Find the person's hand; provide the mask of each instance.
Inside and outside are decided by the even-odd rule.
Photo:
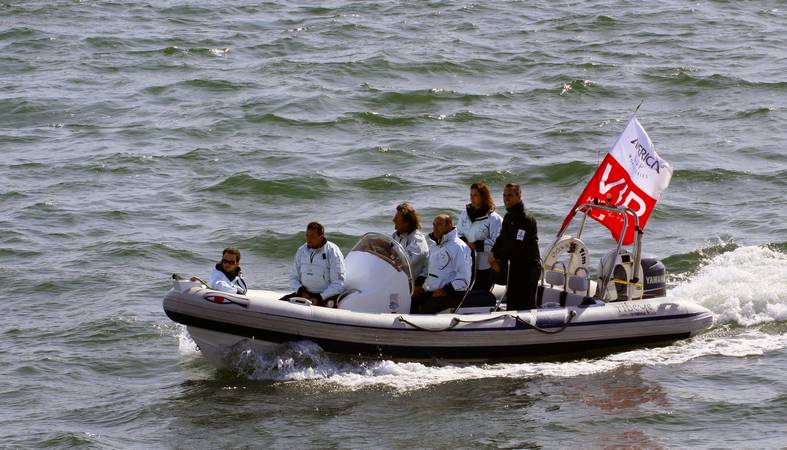
[[[476,248],[475,243],[473,242],[467,242],[467,244],[470,249],[475,250]]]
[[[488,258],[488,260],[492,269],[496,272],[500,272],[501,268],[497,260],[494,256],[490,254]]]

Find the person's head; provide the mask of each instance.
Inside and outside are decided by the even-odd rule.
[[[433,221],[433,233],[435,238],[440,239],[454,228],[454,226],[450,215],[442,213],[436,216]]]
[[[521,196],[521,189],[520,185],[514,183],[510,183],[505,186],[503,193],[503,199],[505,207],[509,209],[522,201]]]
[[[228,247],[223,250],[221,264],[224,271],[228,272],[232,272],[239,266],[241,254],[239,249],[234,247]]]
[[[409,233],[421,228],[420,221],[420,217],[414,208],[409,203],[402,203],[396,207],[396,213],[393,219],[393,221],[396,232],[401,233]]]
[[[493,211],[495,207],[491,192],[487,185],[482,180],[471,185],[470,190],[470,203],[474,209],[479,210]]]
[[[307,226],[305,234],[305,239],[307,246],[313,248],[317,248],[323,245],[324,237],[324,226],[317,222],[310,222]]]

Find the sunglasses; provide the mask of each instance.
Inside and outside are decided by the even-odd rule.
[[[221,264],[229,264],[233,265],[236,264],[237,261],[233,260],[229,260],[225,259],[222,258],[221,262],[223,263]]]

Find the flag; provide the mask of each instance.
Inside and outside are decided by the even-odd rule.
[[[639,218],[639,225],[643,230],[657,201],[670,182],[673,170],[669,163],[658,156],[649,137],[636,118],[632,117],[610,151],[605,157],[592,178],[563,222],[562,229],[566,226],[574,216],[576,207],[582,204],[596,202],[612,206],[624,206],[632,209]],[[622,232],[624,220],[622,214],[598,210],[593,210],[589,215],[609,229],[614,239],[618,240]],[[629,224],[623,244],[630,245],[634,240],[634,218],[629,216]]]

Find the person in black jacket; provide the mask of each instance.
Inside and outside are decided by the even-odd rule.
[[[507,212],[503,220],[501,232],[494,245],[489,260],[492,269],[497,272],[501,271],[500,262],[508,261],[510,269],[508,280],[506,297],[507,311],[536,308],[536,291],[541,269],[540,253],[538,243],[537,223],[532,214],[524,207],[521,196],[521,187],[517,184],[509,183],[504,188],[503,199]]]

